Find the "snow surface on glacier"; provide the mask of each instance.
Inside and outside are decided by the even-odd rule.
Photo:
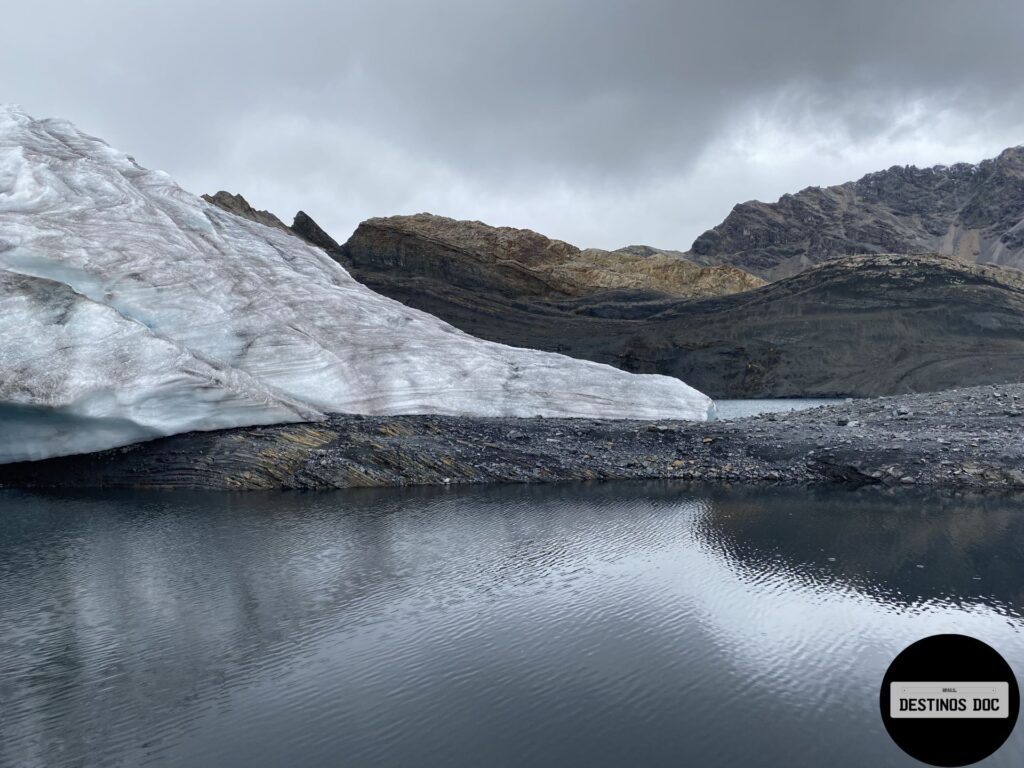
[[[604,365],[483,341],[361,286],[324,252],[287,233],[236,217],[180,189],[165,173],[143,169],[133,159],[61,120],[35,120],[16,107],[0,107],[0,462],[96,450],[183,431],[316,419],[326,412],[381,414],[435,413],[486,416],[561,416],[706,419],[711,400],[675,378],[629,374]]]

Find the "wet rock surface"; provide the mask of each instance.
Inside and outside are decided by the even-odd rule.
[[[579,419],[490,419],[429,416],[373,417],[334,415],[322,422],[249,428],[181,435],[100,453],[0,467],[0,484],[23,487],[99,487],[211,489],[322,489],[348,487],[660,478],[702,482],[807,486],[833,483],[999,490],[1024,488],[1024,385],[1016,384],[849,402],[804,411],[706,423],[667,421],[610,421]]]

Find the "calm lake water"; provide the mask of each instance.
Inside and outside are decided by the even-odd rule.
[[[474,766],[917,766],[890,742],[878,715],[878,686],[891,659],[910,642],[934,633],[964,632],[994,645],[1019,672],[1024,664],[1024,502],[1004,499],[943,499],[910,493],[694,490],[662,483],[268,495],[162,494],[35,495],[0,491],[0,766]],[[987,766],[1020,766],[1024,761],[1020,727]]]
[[[718,420],[736,419],[763,413],[792,411],[845,402],[843,398],[802,398],[800,399],[742,399],[732,400],[724,399],[715,401]]]

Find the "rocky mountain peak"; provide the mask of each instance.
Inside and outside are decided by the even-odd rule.
[[[976,165],[964,163],[926,168],[907,165],[868,174],[858,180],[830,187],[811,187],[782,197],[775,203],[752,201],[737,205],[722,223],[698,237],[687,256],[703,264],[734,264],[771,280],[795,274],[820,261],[854,253],[942,253],[965,261],[1024,267],[1024,147],[1014,147]]]
[[[615,250],[614,252],[641,257],[647,257],[659,255],[665,255],[674,256],[682,258],[686,256],[684,253],[679,251],[660,249],[645,245],[630,245]]]
[[[300,237],[310,243],[331,252],[337,251],[341,246],[307,214],[300,210],[295,214],[291,230]]]
[[[221,190],[213,195],[203,194],[202,199],[224,210],[254,222],[288,231],[289,229],[278,217],[266,210],[257,210],[241,195]]]
[[[1024,145],[1018,145],[1018,146],[1007,148],[996,158],[996,162],[1006,165],[1010,165],[1020,170],[1024,171]]]

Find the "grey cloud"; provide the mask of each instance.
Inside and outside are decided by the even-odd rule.
[[[743,157],[723,139],[761,120],[794,139],[826,137],[825,153],[854,159],[833,164],[835,172],[866,172],[891,159],[879,146],[899,146],[911,161],[977,160],[1013,138],[1024,117],[1024,87],[1019,76],[1024,7],[1019,1],[863,0],[850,4],[817,0],[719,0],[712,2],[585,0],[314,2],[310,0],[141,3],[133,0],[39,1],[5,9],[6,43],[0,50],[0,99],[20,102],[35,114],[67,117],[185,182],[236,188],[284,215],[304,206],[344,238],[358,217],[443,204],[442,214],[494,217],[603,245],[664,238],[676,248],[724,216],[732,202],[805,184],[813,161],[779,160],[773,185],[738,186],[735,170],[714,174],[715,162],[736,164]],[[939,149],[968,152],[969,157],[932,157]],[[942,113],[945,127],[930,124],[928,112]],[[703,211],[712,199],[720,212]],[[653,197],[676,192],[677,201]]]

